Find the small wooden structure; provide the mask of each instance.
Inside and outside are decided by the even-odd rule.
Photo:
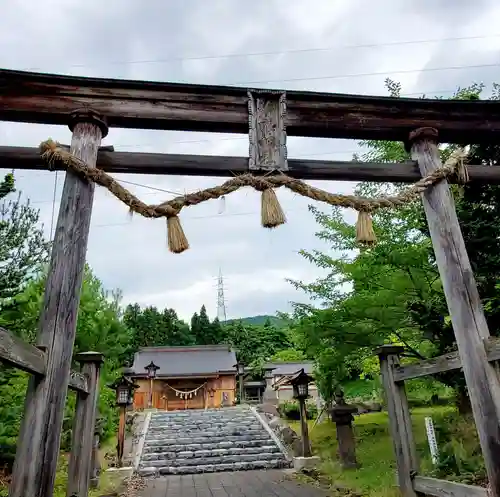
[[[112,172],[230,176],[243,172],[258,176],[276,170],[290,178],[412,182],[441,167],[437,143],[497,143],[500,136],[500,101],[461,101],[360,96],[305,92],[85,78],[0,70],[0,120],[67,125],[73,134],[69,151],[89,171],[96,167]],[[29,386],[10,493],[10,497],[52,497],[67,387],[79,385],[79,408],[75,423],[75,449],[70,468],[70,494],[86,497],[88,481],[87,460],[90,461],[95,411],[97,362],[84,360],[85,382],[80,375],[70,375],[75,330],[93,200],[94,183],[69,169],[65,178],[46,289],[37,347],[27,347],[2,330],[9,346],[1,348],[2,358],[33,373]],[[427,188],[422,197],[432,240],[458,346],[459,366],[463,367],[489,480],[491,497],[500,497],[500,380],[490,360],[495,354],[460,229],[448,183],[457,179],[450,176]],[[100,149],[101,142],[110,127],[239,133],[249,135],[249,158],[120,153]],[[419,477],[408,426],[409,416],[394,351],[383,350],[380,355],[390,406],[395,447],[398,458],[398,477],[404,497],[414,497],[417,491],[436,496],[453,495],[486,495],[484,490]],[[393,164],[297,160],[286,157],[286,136],[403,141],[410,146],[412,161]],[[0,147],[0,158],[9,169],[48,169],[36,148]],[[487,183],[500,183],[499,167],[468,166],[469,180]],[[50,164],[50,168],[67,168],[68,164],[57,160]]]
[[[230,406],[234,404],[237,385],[236,356],[234,351],[226,345],[212,345],[208,346],[156,347],[141,348],[135,355],[133,365],[128,374],[139,385],[134,395],[134,409],[142,409],[149,407],[164,410],[202,409],[212,407]],[[148,379],[144,369],[151,361],[158,367],[156,377]],[[152,398],[151,407],[148,402],[148,398]]]

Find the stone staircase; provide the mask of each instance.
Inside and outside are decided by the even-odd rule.
[[[291,464],[252,410],[247,407],[240,406],[231,408],[152,413],[137,473],[143,476],[151,476],[171,474],[188,474],[212,472],[280,468],[289,467]]]

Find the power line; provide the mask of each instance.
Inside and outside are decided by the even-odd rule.
[[[98,64],[90,64],[86,63],[69,65],[70,68],[78,68],[97,67],[100,65],[125,65],[148,64],[190,61],[223,59],[253,57],[259,57],[275,55],[282,55],[321,52],[326,52],[336,50],[346,50],[375,48],[436,43],[444,43],[458,41],[465,41],[480,40],[500,37],[500,33],[494,33],[489,35],[484,35],[453,37],[415,40],[389,41],[391,42],[362,44],[340,45],[325,47],[317,47],[298,49],[288,49],[275,51],[247,52],[228,54],[220,54],[200,56],[177,56],[164,58],[124,61],[109,61]],[[27,71],[38,71],[43,69],[37,67],[21,69]]]
[[[233,213],[215,214],[200,216],[187,216],[183,217],[183,220],[196,220],[213,219],[218,218],[220,219],[228,217],[243,216],[256,216],[260,215],[260,211],[247,211],[249,212]],[[93,227],[110,227],[130,225],[131,221],[126,222],[116,223],[109,223],[93,225]],[[310,210],[307,208],[295,208],[291,209],[286,209],[286,212],[304,212]]]
[[[123,183],[129,184],[140,187],[152,190],[157,190],[155,191],[162,192],[172,194],[178,196],[180,196],[184,194],[180,192],[179,192],[151,186],[125,180],[120,179],[120,182]]]
[[[499,67],[500,63],[493,63],[489,64],[468,65],[462,66],[445,66],[433,68],[389,71],[383,71],[367,73],[344,74],[329,76],[323,76],[300,78],[292,78],[275,80],[259,81],[250,81],[230,83],[225,86],[235,86],[248,85],[263,84],[287,82],[313,81],[316,80],[327,80],[349,78],[353,78],[375,76],[384,76],[398,74],[410,74],[418,72],[426,72],[450,70],[474,69],[490,67]]]

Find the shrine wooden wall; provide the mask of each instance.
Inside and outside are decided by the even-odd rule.
[[[236,397],[236,392],[237,384],[236,375],[222,375],[216,378],[157,379],[153,381],[153,402],[152,407],[163,410],[202,409],[206,407],[220,407],[226,394],[226,405],[232,405]],[[150,380],[144,379],[134,380],[140,387],[135,391],[133,408],[137,410],[148,408],[148,404],[150,395]],[[167,384],[176,389],[181,391],[192,390],[204,384],[191,399],[181,399]],[[210,390],[213,390],[213,396],[210,396]]]

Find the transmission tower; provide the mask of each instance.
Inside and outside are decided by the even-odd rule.
[[[224,292],[224,281],[221,268],[219,268],[218,284],[217,286],[218,290],[217,295],[217,317],[220,322],[224,322],[227,320],[226,311],[225,299]]]

